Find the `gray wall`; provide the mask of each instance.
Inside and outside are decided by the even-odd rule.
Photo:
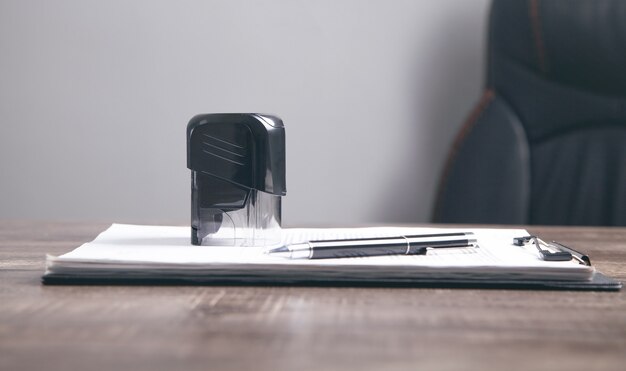
[[[283,211],[286,226],[429,221],[438,176],[452,137],[479,96],[483,80],[487,0],[376,1],[340,0],[309,1],[279,0],[253,1],[48,1],[0,0],[0,217],[133,222],[187,222],[189,211],[189,174],[186,168],[185,129],[188,119],[200,112],[260,112],[277,114],[285,121],[287,133],[287,194]]]

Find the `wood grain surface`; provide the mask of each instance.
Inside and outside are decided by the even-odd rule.
[[[19,221],[0,221],[0,370],[361,370],[626,370],[626,296],[625,292],[587,292],[451,289],[280,287],[211,286],[44,286],[40,283],[46,253],[62,254],[95,237],[108,224]],[[528,227],[530,231],[547,240],[554,239],[589,253],[594,264],[602,273],[626,282],[626,228]]]

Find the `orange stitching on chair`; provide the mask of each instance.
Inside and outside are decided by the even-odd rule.
[[[541,28],[541,24],[539,16],[539,0],[530,0],[529,5],[529,15],[532,29],[533,37],[537,53],[538,62],[541,72],[546,73],[547,71],[547,66],[545,48],[542,36]]]
[[[460,129],[452,145],[448,156],[439,182],[435,204],[433,219],[438,220],[441,211],[441,207],[443,188],[449,175],[450,170],[454,159],[461,145],[471,130],[495,97],[495,93],[493,89],[486,89],[476,107],[472,111]]]

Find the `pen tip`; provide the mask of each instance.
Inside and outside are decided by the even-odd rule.
[[[287,246],[282,246],[277,248],[271,249],[266,251],[266,254],[272,254],[276,253],[289,252],[289,250]]]

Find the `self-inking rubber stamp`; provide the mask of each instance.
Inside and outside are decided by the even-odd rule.
[[[204,114],[193,117],[187,127],[187,165],[191,172],[191,242],[195,245],[231,245],[248,246],[253,245],[264,246],[277,242],[280,238],[281,212],[281,197],[286,194],[285,169],[285,132],[282,120],[274,116],[255,114],[226,113],[228,114]]]

